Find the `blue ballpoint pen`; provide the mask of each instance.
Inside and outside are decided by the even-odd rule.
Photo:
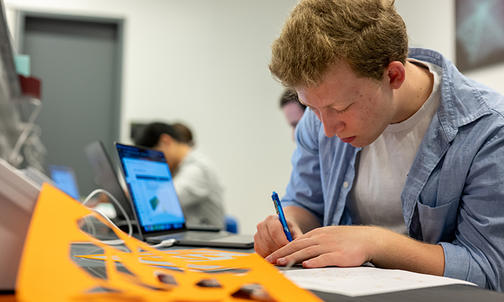
[[[287,224],[283,210],[277,193],[273,191],[272,195],[272,199],[278,216],[283,228],[285,234],[289,242],[293,240],[292,236]]]

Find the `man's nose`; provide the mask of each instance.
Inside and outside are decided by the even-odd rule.
[[[337,135],[343,131],[345,127],[345,123],[339,119],[333,116],[328,115],[321,111],[320,118],[324,128],[325,135],[328,137],[332,137],[336,135]]]

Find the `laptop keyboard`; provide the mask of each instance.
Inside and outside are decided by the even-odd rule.
[[[202,240],[210,240],[229,236],[230,235],[224,232],[211,232],[191,231],[186,231],[188,232],[181,233],[182,237],[179,238],[181,239]]]
[[[162,235],[153,237],[149,237],[149,239],[157,240],[161,241],[167,239],[173,238],[179,240],[185,240],[189,239],[194,240],[210,240],[225,237],[229,236],[228,235],[228,234],[224,232],[214,232],[192,231],[187,231],[185,232],[177,233],[166,235]]]

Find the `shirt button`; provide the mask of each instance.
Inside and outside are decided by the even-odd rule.
[[[343,184],[344,189],[345,188],[348,188],[349,184],[346,180]]]

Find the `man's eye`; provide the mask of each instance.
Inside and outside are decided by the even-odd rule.
[[[342,110],[338,110],[334,109],[339,113],[343,113],[347,111],[350,107],[352,104],[349,105],[345,108]]]

